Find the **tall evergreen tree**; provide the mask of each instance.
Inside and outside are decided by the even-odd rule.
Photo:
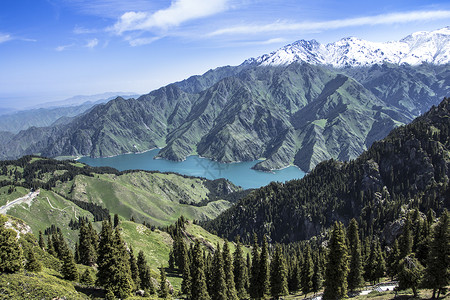
[[[402,233],[399,240],[400,258],[401,259],[402,259],[408,255],[411,254],[413,246],[413,240],[412,229],[411,218],[409,213],[407,213],[405,222],[404,224]]]
[[[126,249],[125,244],[120,234],[119,228],[117,226],[114,233],[113,246],[114,251],[113,260],[113,277],[110,283],[110,286],[113,290],[115,295],[119,298],[123,299],[128,297],[133,289],[133,282],[129,262],[129,255]]]
[[[387,261],[387,272],[390,277],[393,278],[398,274],[398,270],[399,270],[398,264],[400,260],[400,252],[398,243],[398,239],[395,239],[394,244],[393,242],[392,248],[388,256]]]
[[[209,300],[210,298],[207,290],[205,274],[205,269],[203,257],[202,252],[199,241],[197,239],[193,250],[192,264],[192,268],[191,277],[192,275],[191,295],[192,299],[205,300]]]
[[[223,251],[223,263],[225,276],[226,286],[226,291],[227,299],[230,300],[237,300],[238,298],[235,286],[233,268],[233,260],[230,251],[229,246],[227,241],[225,241]]]
[[[36,259],[33,249],[33,247],[30,247],[27,252],[28,252],[26,256],[27,260],[25,267],[26,270],[32,272],[40,272],[42,268],[42,266],[40,262]]]
[[[79,231],[79,247],[78,245],[79,261],[80,263],[88,266],[92,266],[96,263],[97,259],[97,253],[95,245],[92,244],[92,239],[91,235],[92,233],[89,229],[87,225],[81,220]]]
[[[114,263],[113,257],[115,251],[114,246],[114,242],[111,224],[108,220],[103,220],[102,225],[102,229],[100,235],[99,247],[98,256],[98,266],[97,281],[97,285],[107,287],[110,282],[113,275],[114,267],[113,263]]]
[[[399,270],[398,279],[399,289],[403,290],[409,288],[413,289],[414,297],[418,297],[417,290],[423,274],[423,267],[420,263],[414,256],[414,254],[409,254],[399,262]]]
[[[314,259],[314,264],[312,282],[312,292],[315,294],[319,291],[322,286],[323,282],[322,264],[321,257],[319,253],[317,253]]]
[[[263,235],[263,239],[260,258],[259,265],[259,271],[258,288],[259,286],[258,296],[262,298],[265,295],[269,294],[270,282],[269,253],[268,246],[267,237]]]
[[[17,239],[17,234],[14,230],[5,228],[5,224],[7,220],[8,220],[6,216],[0,214],[0,273],[13,273],[18,271],[22,268],[23,254],[22,249],[19,245]]]
[[[114,214],[114,223],[113,228],[116,228],[119,224],[119,218],[118,214]]]
[[[312,291],[312,286],[313,268],[313,264],[311,254],[311,248],[309,244],[308,244],[305,251],[304,260],[301,271],[301,283],[302,291],[305,295],[305,298],[308,293]]]
[[[79,277],[79,276],[75,262],[74,257],[70,249],[66,248],[65,248],[62,253],[62,261],[61,274],[63,275],[64,279],[72,281],[77,281]]]
[[[133,252],[133,248],[131,246],[130,248],[129,257],[129,261],[131,276],[133,280],[135,288],[136,289],[138,289],[140,286],[140,277],[139,270],[136,259]]]
[[[210,295],[212,300],[223,300],[227,299],[227,292],[226,279],[224,270],[223,259],[219,244],[217,244],[217,248],[214,254],[212,268],[212,282],[211,291]]]
[[[331,299],[333,300],[347,297],[347,286],[348,264],[348,254],[347,245],[344,227],[341,222],[335,222],[332,231],[328,246],[329,248],[325,273],[325,277],[323,298],[324,300]]]
[[[236,245],[233,262],[234,268],[234,280],[237,293],[240,299],[244,299],[248,297],[246,289],[246,286],[248,282],[248,272],[246,263],[244,259],[242,247],[239,237],[236,237]]]
[[[256,298],[260,297],[259,290],[260,290],[259,283],[260,261],[260,253],[256,235],[255,233],[253,237],[252,252],[251,271],[250,282],[249,291],[251,298]]]
[[[438,291],[437,299],[439,298],[441,291],[450,284],[450,238],[449,217],[449,213],[445,210],[439,219],[438,223],[432,228],[432,235],[425,273],[424,284],[427,288],[433,289],[432,299],[436,298],[436,291]]]
[[[348,230],[349,249],[350,255],[349,272],[347,280],[348,282],[348,287],[351,292],[358,288],[363,284],[363,279],[362,275],[363,269],[362,270],[361,247],[359,237],[359,232],[357,220],[353,219],[350,222]]]
[[[165,270],[161,265],[160,272],[160,283],[159,296],[162,298],[167,298],[169,295],[169,290],[167,285],[166,278]]]
[[[87,267],[80,278],[80,283],[81,283],[87,286],[91,286],[94,285],[95,281],[91,271]]]
[[[46,249],[48,253],[56,257],[56,253],[54,248],[52,240],[51,235],[48,235],[47,240],[47,247]]]
[[[38,241],[39,247],[43,250],[45,250],[45,243],[43,238],[42,231],[39,231],[39,243]]]
[[[280,296],[283,296],[288,294],[287,274],[287,270],[286,263],[281,247],[278,243],[275,248],[274,256],[271,263],[270,270],[270,286],[271,294],[275,299],[279,299]]]

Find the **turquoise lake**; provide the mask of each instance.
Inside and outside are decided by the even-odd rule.
[[[91,166],[109,166],[117,169],[121,171],[133,169],[148,170],[153,170],[163,172],[174,172],[186,175],[202,177],[209,179],[225,178],[245,189],[252,188],[257,188],[268,184],[273,181],[284,182],[288,180],[301,178],[306,174],[298,168],[293,166],[278,170],[271,173],[253,170],[251,169],[258,161],[231,163],[221,163],[197,156],[189,156],[185,161],[177,162],[153,158],[159,153],[159,148],[142,153],[134,154],[125,154],[112,157],[102,158],[97,158],[83,157],[79,159],[80,162],[85,163]]]

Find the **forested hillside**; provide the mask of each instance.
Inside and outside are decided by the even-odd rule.
[[[295,180],[284,183],[274,183],[254,191],[216,219],[205,223],[205,228],[218,232],[222,236],[232,239],[239,234],[245,241],[250,241],[252,232],[256,232],[260,238],[265,234],[273,241],[286,243],[306,239],[320,234],[337,220],[346,224],[352,217],[357,219],[364,234],[369,235],[375,234],[392,242],[395,229],[399,231],[399,225],[396,221],[405,209],[416,208],[425,213],[432,208],[438,215],[446,208],[450,208],[450,190],[449,186],[450,164],[450,99],[446,98],[437,106],[410,124],[393,130],[385,139],[374,143],[372,147],[355,160],[348,162],[342,162],[331,160],[321,163],[309,174],[300,180]]]

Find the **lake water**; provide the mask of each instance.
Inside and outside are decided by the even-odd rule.
[[[225,178],[245,189],[252,188],[257,188],[268,184],[273,181],[283,182],[288,180],[301,178],[306,174],[298,168],[293,166],[278,170],[271,173],[267,172],[257,171],[250,168],[260,161],[232,163],[221,163],[197,156],[189,156],[185,161],[177,162],[153,158],[159,153],[159,148],[142,153],[134,154],[125,154],[112,157],[102,158],[97,158],[83,157],[78,160],[91,166],[109,166],[117,169],[121,171],[132,169],[153,170],[163,172],[174,172],[186,175],[202,177],[209,179]]]

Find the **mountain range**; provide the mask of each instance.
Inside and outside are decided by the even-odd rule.
[[[262,170],[278,169],[294,164],[306,172],[325,159],[351,160],[367,149],[375,141],[384,137],[394,128],[409,122],[448,95],[450,87],[449,42],[450,31],[448,27],[436,31],[415,33],[398,42],[384,43],[373,43],[354,38],[348,38],[329,45],[322,45],[315,41],[299,41],[267,55],[247,60],[239,66],[221,67],[161,88],[135,99],[126,100],[120,97],[98,106],[66,123],[46,127],[23,130],[15,135],[1,135],[0,158],[16,158],[26,154],[38,154],[50,157],[67,156],[108,156],[160,147],[159,157],[172,160],[183,160],[189,155],[196,154],[223,162],[247,161],[264,158],[254,168]]]

